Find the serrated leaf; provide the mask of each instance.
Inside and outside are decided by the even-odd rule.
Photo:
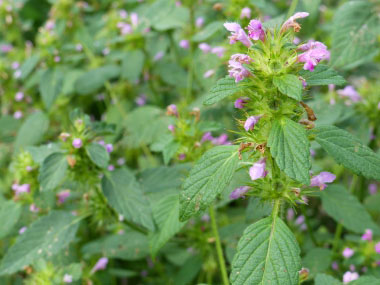
[[[367,229],[372,229],[375,233],[380,233],[380,228],[374,222],[364,207],[355,196],[351,194],[341,185],[329,185],[325,190],[321,191],[321,195],[322,203],[324,210],[337,222],[342,224],[346,228],[354,232],[359,234],[363,233]]]
[[[358,279],[351,282],[350,281],[350,285],[380,285],[380,279],[379,279],[374,276],[363,276]]]
[[[152,208],[153,216],[158,227],[157,231],[151,234],[149,238],[151,251],[153,256],[154,257],[163,246],[182,228],[185,223],[179,221],[179,198],[178,194],[174,194],[163,198]]]
[[[334,126],[330,126],[326,125],[317,127],[310,132],[315,135],[315,139],[327,152],[330,155],[340,164],[351,170],[357,174],[365,176],[365,177],[380,180],[380,156],[372,151],[369,147],[361,143],[361,141],[353,136],[348,132]]]
[[[49,191],[54,189],[61,184],[66,174],[68,166],[66,155],[58,152],[59,153],[54,153],[48,156],[43,162],[41,166],[39,176],[38,178],[42,191]]]
[[[78,222],[82,219],[74,216],[70,213],[62,211],[52,211],[49,215],[41,217],[36,221],[21,235],[17,238],[16,242],[8,251],[2,261],[0,268],[0,273],[1,275],[14,273],[22,269],[38,259],[51,256],[57,253],[71,242],[74,238],[79,225]]]
[[[238,85],[232,77],[226,76],[226,77],[219,80],[217,82],[215,86],[211,88],[211,89],[206,97],[203,102],[204,105],[211,105],[223,99],[228,96],[232,95],[237,92],[242,90],[243,89],[247,87],[239,85]]]
[[[117,258],[125,260],[137,260],[146,257],[149,253],[149,249],[148,240],[146,236],[138,232],[133,231],[129,231],[122,234],[109,235],[96,240],[90,242],[84,245],[81,250],[83,254],[89,257],[96,254],[97,255],[101,254],[106,256],[111,257]]]
[[[178,150],[180,146],[180,144],[179,143],[175,141],[171,141],[170,143],[166,144],[162,151],[163,155],[164,163],[166,166],[174,156]]]
[[[379,21],[379,17],[376,11],[374,4],[369,1],[348,1],[336,11],[333,22],[331,60],[332,66],[342,69],[347,70],[351,69],[364,63],[369,61],[377,54],[379,50],[377,41]]]
[[[183,190],[180,197],[180,221],[186,221],[192,216],[206,209],[224,189],[229,184],[238,165],[238,157],[237,146],[217,146],[206,152],[195,165],[188,176],[183,185]]]
[[[1,201],[0,204],[0,220],[2,221],[0,224],[0,238],[3,238],[9,234],[9,233],[13,228],[16,224],[20,217],[22,208],[20,204],[16,203],[11,200],[7,201]]]
[[[49,119],[44,113],[40,112],[36,112],[28,117],[19,130],[16,138],[15,145],[15,151],[20,147],[24,147],[37,144],[41,141],[49,126]]]
[[[39,90],[41,94],[42,100],[44,104],[47,109],[50,109],[57,97],[60,93],[62,89],[63,85],[63,75],[60,71],[52,69],[47,69],[43,74],[40,81],[39,86]]]
[[[309,170],[311,166],[310,157],[310,145],[305,128],[299,124],[285,117],[284,119],[275,121],[270,132],[268,143],[272,155],[275,159],[280,169],[286,173],[290,177],[304,184],[309,185],[310,179]]]
[[[298,284],[299,276],[298,272],[301,268],[300,249],[294,236],[283,221],[279,218],[268,217],[249,226],[244,232],[237,246],[237,252],[232,262],[231,283],[235,285],[248,284],[293,285]]]
[[[224,29],[223,24],[223,22],[216,21],[209,24],[202,30],[196,34],[192,37],[192,40],[196,42],[201,42],[207,40],[219,31],[223,29]]]
[[[140,185],[132,173],[125,169],[121,168],[112,172],[109,176],[105,175],[102,180],[102,190],[110,205],[121,215],[128,220],[145,227],[153,232],[155,230],[151,210],[148,201],[145,197]]]
[[[25,61],[22,65],[20,69],[21,73],[21,79],[26,79],[31,72],[32,72],[39,62],[40,58],[41,57],[37,54],[34,54]]]
[[[129,80],[131,82],[137,82],[142,72],[142,71],[144,64],[144,59],[145,57],[143,52],[139,50],[133,50],[126,53],[122,62],[121,73],[121,78]]]
[[[317,274],[315,280],[315,285],[342,285],[342,283],[338,280],[333,277],[326,274]]]
[[[311,71],[302,70],[300,71],[300,75],[305,79],[308,86],[327,85],[331,84],[338,85],[338,86],[346,84],[346,80],[341,76],[333,69],[325,65],[319,64],[315,69],[315,70],[311,72]]]
[[[110,157],[108,152],[107,152],[106,148],[98,143],[94,142],[86,146],[86,150],[87,154],[91,160],[94,164],[101,168],[106,168],[108,165]]]
[[[286,75],[277,76],[273,78],[273,82],[274,86],[276,86],[281,93],[285,95],[298,101],[302,101],[302,92],[303,88],[301,80],[295,75],[289,74],[284,74]]]
[[[159,31],[163,31],[171,29],[184,27],[188,21],[190,16],[190,13],[188,8],[183,6],[178,7],[173,5],[171,5],[165,10],[167,11],[166,15],[162,17],[157,19],[153,24],[154,28]]]
[[[332,254],[331,250],[324,248],[314,248],[309,251],[308,251],[306,255],[303,259],[303,266],[309,269],[310,271],[310,275],[311,277],[318,273],[323,272],[329,268],[331,263]]]

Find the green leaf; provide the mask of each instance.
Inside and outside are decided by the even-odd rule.
[[[367,146],[361,143],[361,141],[353,136],[348,132],[334,126],[330,126],[326,125],[317,127],[310,132],[315,135],[315,139],[327,152],[330,155],[340,164],[351,170],[357,174],[365,176],[365,177],[380,180],[380,156],[375,153]]]
[[[155,257],[158,251],[182,228],[185,223],[179,221],[179,197],[177,193],[173,195],[167,196],[160,200],[153,208],[153,216],[158,227],[158,231],[152,233],[150,237],[149,237],[152,256]]]
[[[164,164],[167,165],[174,156],[178,150],[180,146],[180,144],[179,143],[175,141],[171,141],[170,143],[166,144],[162,151],[163,153]]]
[[[41,57],[37,54],[34,54],[34,55],[28,58],[22,65],[20,69],[21,71],[21,77],[19,77],[23,80],[26,79],[31,72],[32,72],[39,62],[40,58]]]
[[[44,113],[40,112],[36,112],[28,117],[19,130],[16,138],[15,145],[15,151],[20,147],[24,147],[37,144],[41,141],[49,126],[49,122],[48,118]]]
[[[315,285],[342,285],[342,283],[338,280],[333,277],[326,274],[317,274],[315,280]]]
[[[325,272],[330,266],[331,262],[332,254],[331,250],[324,248],[314,248],[307,252],[307,253],[303,260],[303,266],[309,269],[310,271],[310,276],[314,276],[316,273]]]
[[[106,65],[89,71],[79,77],[75,82],[74,86],[77,93],[81,95],[86,95],[94,92],[101,88],[108,80],[118,77],[120,73],[120,68],[116,65]]]
[[[47,109],[50,109],[57,97],[60,93],[62,89],[63,85],[63,75],[60,71],[51,69],[47,69],[43,74],[39,84],[39,90],[41,94],[42,100],[44,104]]]
[[[380,279],[377,278],[373,276],[362,276],[360,278],[349,283],[351,285],[380,285]]]
[[[125,260],[137,260],[146,257],[149,253],[149,249],[148,240],[146,236],[138,232],[132,231],[128,231],[122,234],[109,235],[101,238],[97,240],[91,242],[84,245],[81,250],[83,254],[89,257],[93,255],[102,255],[113,258],[117,258]]]
[[[349,193],[343,186],[339,185],[329,185],[325,190],[321,191],[321,195],[322,203],[324,209],[327,213],[330,216],[337,222],[342,224],[346,228],[356,233],[361,234],[367,229],[372,229],[375,233],[380,233],[380,228],[374,222],[364,207],[355,196]]]
[[[143,52],[139,50],[133,50],[127,52],[122,62],[121,73],[121,77],[122,79],[126,79],[133,83],[137,82],[139,78],[141,75],[144,64],[144,59],[145,57]]]
[[[333,22],[331,60],[332,66],[340,69],[347,70],[351,69],[369,61],[379,52],[378,44],[376,39],[379,33],[378,27],[379,25],[379,17],[374,4],[369,1],[349,1],[343,5],[336,11]]]
[[[215,86],[211,88],[208,95],[206,97],[203,102],[204,105],[211,105],[223,99],[228,96],[232,95],[237,92],[240,91],[246,87],[238,85],[239,84],[235,83],[234,78],[232,78],[228,76],[226,76],[226,77],[219,80],[217,82]]]
[[[231,283],[235,285],[246,284],[292,285],[298,284],[299,276],[298,272],[301,268],[300,250],[294,236],[283,221],[279,218],[268,217],[249,226],[244,232],[237,246],[237,252],[232,262]]]
[[[4,201],[0,202],[0,220],[2,221],[0,224],[0,238],[2,238],[6,237],[16,224],[20,217],[22,208],[21,207],[19,203],[16,203],[11,200],[7,201]]]
[[[60,144],[58,143],[49,143],[49,144],[37,146],[29,146],[25,148],[32,156],[34,162],[41,164],[47,157],[53,153],[59,152],[63,152],[60,148]]]
[[[275,159],[280,169],[286,173],[290,177],[309,186],[310,180],[309,170],[311,166],[310,157],[310,151],[309,149],[310,145],[305,128],[299,124],[287,118],[285,118],[279,121],[275,121],[270,132],[268,143],[272,155]]]
[[[194,215],[205,210],[225,188],[231,181],[234,173],[238,166],[238,157],[237,146],[217,146],[206,152],[195,165],[191,171],[187,179],[184,181],[182,193],[180,197],[180,220],[185,221]]]
[[[110,205],[121,215],[128,220],[143,226],[152,231],[155,229],[149,203],[145,197],[141,187],[132,173],[127,170],[122,168],[112,172],[108,177],[105,175],[102,180],[102,190]]]
[[[68,166],[66,155],[62,153],[57,152],[50,155],[44,160],[41,166],[39,176],[38,178],[42,191],[47,191],[52,190],[59,186],[62,182],[65,177]]]
[[[341,76],[333,69],[325,65],[319,64],[315,69],[315,70],[311,72],[311,71],[302,70],[301,69],[300,74],[306,81],[308,86],[327,85],[331,84],[338,85],[338,86],[346,84],[346,80]]]
[[[163,31],[171,29],[184,27],[189,20],[190,14],[189,9],[186,7],[182,6],[178,7],[174,5],[172,5],[167,9],[167,13],[164,17],[157,19],[153,25],[155,29],[159,31]]]
[[[196,42],[202,42],[208,39],[218,32],[224,29],[223,24],[223,22],[217,21],[216,21],[207,25],[204,29],[197,33],[192,37],[192,40]]]
[[[108,165],[110,157],[105,147],[97,143],[94,142],[86,146],[86,150],[87,154],[91,160],[94,164],[101,168],[106,168]]]
[[[70,213],[62,211],[52,211],[49,215],[41,217],[30,226],[22,235],[18,236],[16,242],[8,251],[2,261],[0,268],[0,273],[1,275],[14,273],[29,265],[36,260],[42,258],[46,258],[57,253],[68,245],[74,238],[79,225],[80,218],[74,216]]]
[[[302,101],[302,92],[303,88],[301,80],[295,75],[290,74],[286,74],[281,76],[275,77],[273,79],[273,83],[278,89],[281,93],[285,95],[298,101]]]

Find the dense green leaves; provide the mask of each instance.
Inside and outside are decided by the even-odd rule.
[[[118,76],[120,72],[120,68],[115,65],[106,65],[89,71],[79,77],[76,81],[74,86],[77,93],[81,95],[86,95],[94,92],[101,88],[107,81]]]
[[[237,246],[237,252],[232,263],[231,281],[233,285],[249,284],[293,285],[298,283],[299,276],[298,272],[301,268],[300,251],[296,240],[294,236],[283,221],[279,218],[268,217],[249,226],[244,232]]]
[[[377,54],[379,50],[376,38],[379,33],[379,17],[376,11],[374,4],[369,1],[348,1],[338,9],[334,17],[333,25],[331,57],[332,65],[341,69],[350,69],[369,61]]]
[[[368,284],[375,285],[380,285],[380,279],[377,278],[373,276],[363,276],[358,279],[351,282],[350,281],[350,285],[370,285]]]
[[[333,277],[326,274],[318,274],[315,279],[315,285],[341,285],[342,283],[338,280]]]
[[[206,152],[196,164],[190,172],[189,177],[184,181],[183,188],[180,198],[180,217],[181,221],[185,221],[194,215],[205,210],[225,188],[229,184],[238,165],[238,157],[237,146],[217,146]]]
[[[8,201],[0,201],[0,220],[2,221],[0,224],[0,238],[3,238],[8,235],[15,225],[20,217],[22,208],[21,209],[21,205],[10,200]]]
[[[365,176],[365,177],[380,180],[380,156],[376,154],[368,147],[361,143],[362,142],[346,131],[333,126],[320,126],[312,130],[312,134],[315,134],[315,139],[327,152],[330,155],[339,163],[343,165],[347,168],[358,174]]]
[[[310,276],[314,276],[317,272],[318,273],[324,272],[330,267],[331,263],[332,254],[331,250],[324,248],[314,248],[309,251],[303,259],[303,266],[309,269],[310,271]]]
[[[105,168],[109,165],[108,164],[110,158],[108,153],[105,147],[99,144],[100,143],[93,142],[86,146],[86,151],[91,160],[95,163],[98,167]]]
[[[341,76],[333,69],[328,67],[328,66],[321,64],[317,65],[317,66],[314,71],[308,71],[302,70],[301,69],[300,74],[306,81],[308,86],[327,85],[331,84],[338,85],[344,85],[347,81]]]
[[[66,174],[67,169],[68,165],[67,159],[65,154],[57,152],[50,155],[43,161],[38,179],[41,187],[41,191],[47,191],[52,190],[61,184],[62,181]]]
[[[299,124],[289,119],[286,118],[281,120],[276,121],[273,125],[269,135],[268,144],[271,153],[279,167],[282,170],[290,177],[304,184],[308,185],[310,182],[309,170],[311,166],[310,158],[309,143],[305,128]]]
[[[110,205],[121,215],[126,219],[153,231],[154,227],[150,206],[142,191],[141,187],[131,172],[125,169],[119,169],[103,177],[102,182],[102,190]]]
[[[204,41],[208,39],[218,32],[223,29],[223,22],[215,21],[206,26],[203,30],[199,32],[192,37],[192,40],[196,42],[200,42]]]
[[[15,244],[8,251],[2,261],[0,268],[0,273],[1,275],[14,273],[35,261],[35,260],[53,255],[57,253],[68,245],[74,238],[79,225],[80,218],[76,217],[70,213],[62,211],[53,211],[48,215],[42,217],[31,225],[23,234],[18,237]]]
[[[15,145],[15,149],[18,149],[20,147],[25,147],[30,145],[34,145],[40,142],[48,128],[49,124],[49,119],[44,113],[40,112],[36,112],[28,117],[19,130],[16,138]]]
[[[207,96],[204,100],[203,103],[206,105],[211,105],[231,95],[232,95],[241,90],[244,89],[244,86],[241,86],[236,83],[235,82],[234,78],[233,78],[226,76],[227,77],[221,79],[217,81],[216,86],[212,87]]]
[[[133,50],[126,53],[124,58],[122,62],[121,72],[121,76],[123,79],[127,79],[131,82],[136,82],[139,78],[142,72],[143,67],[144,63],[144,54],[142,51],[138,50]]]
[[[286,75],[277,76],[273,78],[273,85],[277,87],[279,91],[285,95],[298,101],[302,101],[302,91],[303,89],[301,80],[296,76],[291,74],[284,74]]]
[[[44,72],[40,81],[39,88],[40,93],[45,106],[48,109],[50,109],[57,97],[60,93],[62,89],[63,85],[63,74],[59,70],[49,69]]]
[[[380,233],[380,228],[374,222],[364,207],[355,196],[349,193],[343,186],[339,185],[331,185],[321,192],[322,203],[324,209],[336,222],[340,223],[345,227],[353,232],[361,234],[367,229],[372,229],[375,233]]]
[[[178,194],[174,194],[165,197],[158,202],[153,208],[153,216],[156,223],[159,229],[150,236],[150,244],[152,255],[155,256],[161,247],[173,237],[182,227],[184,223],[179,221],[179,199]]]
[[[40,57],[38,54],[34,54],[34,55],[28,58],[22,65],[20,69],[21,73],[21,79],[26,79],[31,72],[32,72],[39,62],[40,61]]]

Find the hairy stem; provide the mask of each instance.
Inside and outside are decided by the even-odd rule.
[[[215,243],[220,269],[222,276],[222,280],[224,285],[228,285],[229,281],[227,272],[224,258],[223,254],[222,247],[219,235],[218,230],[216,219],[216,214],[213,206],[210,206],[209,210],[213,234],[215,238]]]

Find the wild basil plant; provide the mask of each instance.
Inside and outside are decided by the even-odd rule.
[[[297,210],[298,206],[307,203],[307,197],[312,196],[324,191],[328,184],[334,182],[336,176],[332,173],[325,171],[310,173],[311,165],[310,143],[315,141],[338,162],[355,173],[373,179],[380,180],[380,158],[370,149],[346,131],[332,125],[315,126],[316,117],[313,111],[304,101],[308,96],[308,91],[311,86],[345,83],[344,79],[324,63],[330,59],[330,52],[322,42],[311,40],[304,43],[297,43],[295,36],[302,26],[296,21],[309,16],[307,12],[297,12],[280,26],[270,27],[253,18],[245,29],[237,23],[225,23],[224,27],[230,32],[229,42],[237,47],[228,62],[228,76],[219,80],[203,103],[207,105],[213,104],[225,98],[233,99],[235,108],[239,109],[239,117],[235,119],[239,129],[234,145],[217,146],[206,152],[195,165],[183,185],[183,190],[180,199],[180,221],[186,221],[210,208],[211,222],[215,223],[213,204],[217,197],[231,181],[238,170],[247,169],[250,178],[229,194],[231,199],[249,196],[258,197],[262,203],[266,203],[272,208],[271,214],[246,228],[237,246],[237,251],[233,259],[231,273],[228,277],[220,242],[216,232],[216,244],[223,284],[297,284],[307,279],[308,269],[302,269],[299,247],[293,234],[283,220],[285,208],[292,207]]]

